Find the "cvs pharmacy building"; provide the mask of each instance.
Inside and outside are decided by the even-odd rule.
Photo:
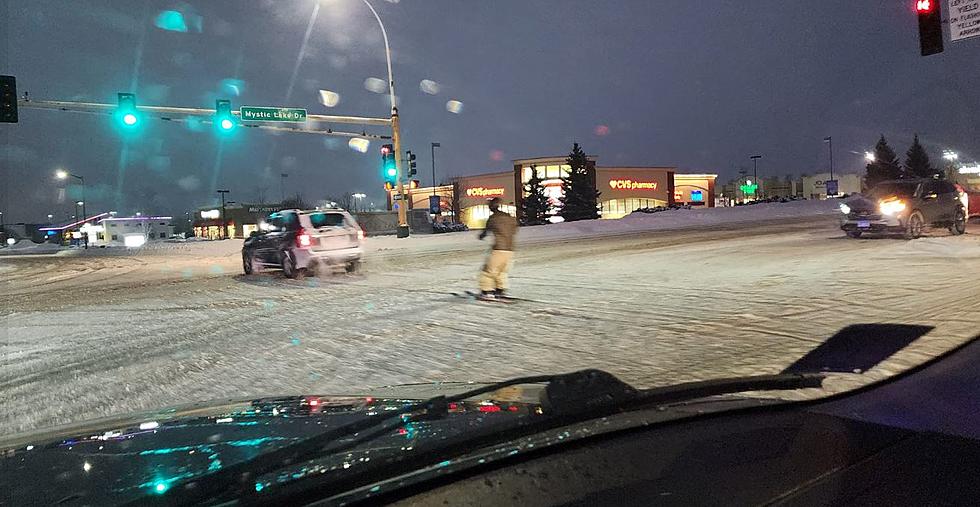
[[[434,187],[410,189],[409,208],[428,208],[431,196],[438,196],[441,218],[451,220],[454,215],[471,228],[482,228],[490,213],[486,203],[489,197],[501,198],[503,211],[518,215],[521,203],[526,195],[525,186],[535,172],[542,183],[556,213],[562,196],[561,178],[566,177],[570,169],[564,156],[513,160],[513,170],[458,178],[451,184]],[[600,218],[605,219],[619,219],[638,209],[679,204],[714,207],[714,175],[702,174],[690,176],[677,173],[673,167],[597,167],[595,157],[589,157],[587,169],[599,196]],[[392,191],[389,195],[389,210],[394,202]],[[551,221],[561,221],[556,214]]]

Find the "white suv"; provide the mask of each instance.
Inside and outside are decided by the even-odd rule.
[[[260,224],[260,229],[245,240],[242,250],[244,273],[249,274],[269,267],[281,269],[286,277],[295,278],[308,271],[343,265],[347,272],[353,272],[358,269],[363,252],[364,231],[349,213],[342,209],[306,210],[284,210],[271,214],[266,222]]]

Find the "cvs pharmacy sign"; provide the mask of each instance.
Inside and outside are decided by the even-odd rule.
[[[496,197],[503,196],[505,192],[505,188],[494,188],[475,187],[466,189],[466,195],[469,197]]]
[[[632,190],[643,189],[655,190],[659,187],[657,182],[643,182],[626,179],[616,179],[608,181],[611,188],[616,189]]]

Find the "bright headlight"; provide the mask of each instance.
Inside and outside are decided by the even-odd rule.
[[[879,202],[879,208],[881,213],[887,215],[893,215],[898,213],[906,209],[906,203],[901,200],[886,200]]]
[[[840,211],[844,214],[849,214],[851,211],[850,207],[846,204],[844,203],[840,203],[839,205]]]

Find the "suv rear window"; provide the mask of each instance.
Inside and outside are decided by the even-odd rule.
[[[344,225],[344,215],[337,213],[313,213],[308,215],[312,225],[314,228],[329,227],[335,227]]]

